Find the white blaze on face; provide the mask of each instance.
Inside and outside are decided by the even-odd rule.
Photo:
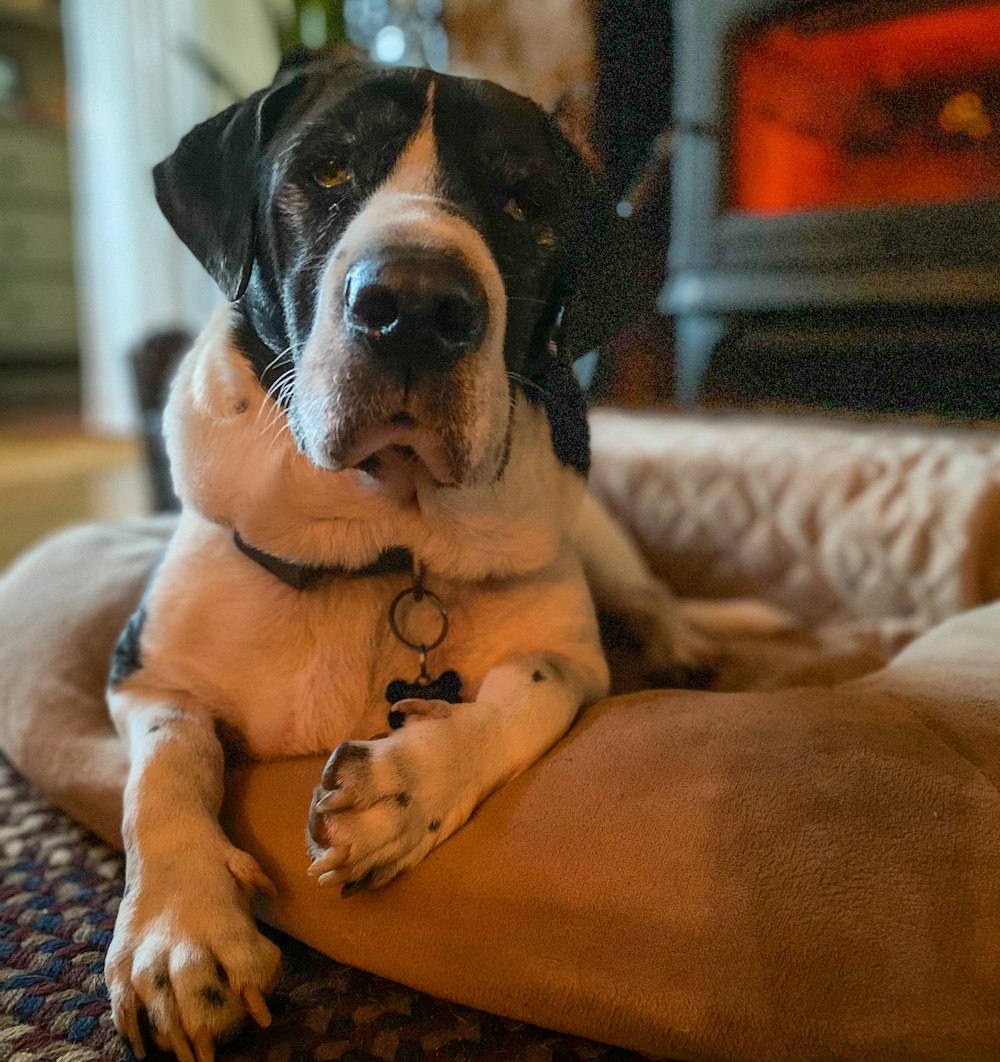
[[[416,422],[417,439],[437,430],[433,417],[421,416],[425,389],[434,389],[433,399],[445,391],[459,399],[453,412],[461,436],[467,474],[463,482],[491,482],[504,459],[511,397],[503,357],[507,305],[505,288],[497,264],[481,234],[468,222],[447,209],[438,185],[438,157],[433,126],[434,81],[430,82],[422,124],[405,147],[384,183],[367,199],[334,248],[322,274],[313,329],[303,351],[293,402],[308,456],[320,467],[331,467],[326,445],[332,436],[350,434],[353,430],[378,431],[395,441],[413,444],[403,428],[386,434],[386,423],[344,424],[345,417],[363,420],[366,405],[383,411],[388,381],[382,381],[370,354],[354,343],[344,327],[344,289],[347,272],[361,257],[399,247],[438,251],[462,259],[477,276],[487,296],[489,320],[480,349],[467,353],[449,373],[451,387],[415,376],[409,396],[396,412],[410,414]]]

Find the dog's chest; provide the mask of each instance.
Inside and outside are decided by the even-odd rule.
[[[414,681],[420,670],[419,654],[391,633],[389,618],[393,599],[413,585],[410,573],[334,577],[316,587],[297,591],[236,548],[231,532],[186,513],[146,597],[138,668],[126,681],[157,697],[177,698],[221,723],[228,734],[236,736],[251,759],[263,759],[327,752],[345,739],[366,739],[386,730],[390,706],[385,690],[393,680]],[[485,675],[500,662],[560,647],[561,652],[599,653],[592,608],[576,555],[567,544],[551,564],[525,576],[470,582],[429,568],[426,585],[448,611],[448,627],[444,641],[427,656],[431,676],[453,669],[461,678],[461,699],[474,701]],[[434,642],[441,630],[440,613],[425,606],[415,614],[402,610],[402,630],[413,641]]]
[[[293,591],[262,570],[235,584],[218,582],[201,595],[186,595],[163,610],[152,603],[144,636],[144,669],[156,684],[185,689],[226,726],[237,733],[251,758],[264,758],[304,754],[329,749],[348,737],[369,737],[385,728],[389,705],[384,699],[385,686],[394,678],[414,678],[418,669],[416,654],[396,642],[390,633],[387,618],[391,597],[406,585],[406,578],[346,579],[321,589]]]

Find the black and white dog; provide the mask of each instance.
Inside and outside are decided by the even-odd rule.
[[[115,652],[109,688],[110,712],[131,753],[123,822],[128,881],[106,967],[116,1024],[142,1057],[139,1017],[144,1010],[159,1045],[203,1062],[248,1013],[263,1024],[270,1020],[263,997],[279,973],[279,951],[255,929],[247,898],[269,884],[252,857],[232,846],[218,823],[225,760],[219,733],[233,734],[252,759],[333,750],[309,815],[314,873],[321,885],[339,883],[344,894],[385,885],[459,828],[487,795],[538,759],[609,686],[590,590],[633,617],[662,663],[697,664],[707,650],[615,525],[584,493],[589,449],[584,402],[569,369],[571,359],[599,342],[615,320],[614,216],[579,156],[541,109],[497,86],[413,70],[379,71],[357,64],[320,61],[282,71],[272,86],[195,128],[155,173],[157,197],[167,219],[232,301],[206,328],[179,370],[164,419],[182,517],[168,550]]]

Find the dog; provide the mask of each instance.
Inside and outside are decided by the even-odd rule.
[[[627,237],[592,172],[542,109],[494,85],[417,70],[378,70],[356,62],[316,60],[282,68],[272,85],[196,127],[154,172],[157,201],[170,224],[219,285],[227,300],[181,364],[164,414],[165,433],[182,514],[170,544],[115,648],[108,683],[109,713],[130,754],[123,824],[127,883],[105,967],[116,1027],[143,1058],[142,1014],[160,1048],[203,1062],[250,1016],[269,1023],[265,995],[279,977],[279,950],[255,928],[249,899],[271,885],[252,856],[232,846],[218,823],[227,748],[262,759],[333,750],[303,821],[317,883],[340,886],[342,896],[384,886],[455,832],[490,793],[537,761],[610,686],[594,603],[625,613],[658,666],[701,667],[713,651],[585,487],[589,456],[585,403],[570,363],[605,338],[629,300],[617,263],[627,260]]]

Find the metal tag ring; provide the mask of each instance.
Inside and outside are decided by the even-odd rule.
[[[439,597],[431,591],[423,588],[408,587],[397,594],[390,605],[388,619],[392,632],[398,640],[409,648],[422,653],[427,653],[441,644],[444,640],[448,631],[448,613]],[[429,643],[416,643],[410,640],[403,634],[397,621],[397,611],[400,604],[408,597],[412,597],[417,603],[428,598],[438,611],[441,623],[441,628],[437,637]]]

